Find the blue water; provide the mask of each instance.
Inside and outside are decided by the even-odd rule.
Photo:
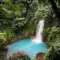
[[[46,46],[46,44],[44,43],[38,43],[38,44],[31,41],[33,40],[29,39],[23,39],[25,40],[21,40],[12,44],[8,46],[9,52],[8,50],[8,54],[12,53],[16,51],[23,51],[29,55],[30,57],[34,57],[38,52],[44,52],[45,53],[47,49]]]

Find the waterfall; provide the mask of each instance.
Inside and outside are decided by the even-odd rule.
[[[37,26],[36,37],[33,39],[32,40],[33,42],[38,43],[42,43],[43,41],[43,35],[42,37],[44,25],[44,20],[40,20]]]
[[[46,52],[47,48],[46,49],[46,45],[43,41],[43,32],[44,24],[44,20],[40,20],[38,24],[37,25],[36,36],[31,39],[27,39],[21,40],[9,45],[8,46],[7,60],[9,59],[9,57],[13,54],[11,53],[18,52],[20,51],[21,53],[21,51],[27,53],[31,58],[35,58],[33,57],[37,54],[36,53],[40,52],[44,52],[42,53]],[[34,50],[33,51],[33,49],[34,49]]]

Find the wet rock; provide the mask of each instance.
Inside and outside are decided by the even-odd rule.
[[[31,60],[29,56],[23,52],[16,52],[12,53],[9,57],[8,60]]]
[[[44,53],[40,52],[39,51],[36,55],[35,60],[44,60]]]

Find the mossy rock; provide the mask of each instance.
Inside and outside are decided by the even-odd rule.
[[[16,52],[14,53],[10,56],[8,60],[31,60],[29,56],[23,52]]]

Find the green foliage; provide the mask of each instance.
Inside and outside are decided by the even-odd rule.
[[[44,31],[45,35],[44,33],[44,39],[49,43],[47,44],[51,47],[53,45],[58,44],[58,46],[60,45],[58,43],[60,42],[59,39],[60,41],[60,25],[58,19],[57,20],[56,15],[51,8],[50,3],[49,5],[48,0],[0,0],[0,47],[3,46],[7,45],[11,41],[11,37],[14,37],[15,36],[19,38],[20,40],[22,36],[23,38],[26,32],[30,33],[34,33],[36,30],[36,26],[38,22],[42,19],[45,19],[45,27]],[[55,55],[55,53],[58,54],[56,53],[57,51],[59,49],[54,46],[52,50],[52,48],[49,49],[49,53],[47,53],[47,56],[49,56],[47,59],[51,58],[50,57],[50,55],[55,57],[54,53]],[[60,0],[55,0],[57,6],[60,8]]]
[[[20,16],[20,6],[16,5],[15,5],[10,1],[12,0],[4,0],[4,2],[3,0],[4,4],[0,4],[0,14],[1,12],[0,17],[0,28],[4,28],[9,27],[11,28],[13,24],[12,22],[15,21],[13,20]]]
[[[5,33],[0,33],[0,46],[1,44],[6,42],[5,35]]]
[[[55,44],[52,48],[51,46],[48,51],[45,55],[45,60],[60,60],[60,43],[57,43],[59,44]]]
[[[60,40],[60,28],[59,28],[55,26],[50,27],[52,28],[48,28],[44,31],[46,32],[46,36],[45,36],[49,44],[50,42],[51,44],[54,43],[55,43],[55,42]]]
[[[49,7],[49,5],[46,5],[41,3],[41,4],[38,5],[38,9],[36,13],[35,14],[37,15],[35,15],[37,19],[40,19],[45,18],[48,13]]]
[[[58,19],[57,20],[56,16],[52,10],[51,8],[51,12],[49,9],[49,12],[45,20],[45,26],[44,33],[45,31],[44,37],[45,35],[45,40],[47,40],[49,46],[50,44],[50,47],[53,43],[57,42],[58,43],[60,39],[60,27],[59,29],[60,24],[57,23],[59,22]]]
[[[4,0],[2,2],[0,5],[1,8],[0,9],[1,14],[0,14],[0,27],[2,29],[6,28],[6,27],[9,27],[9,28],[13,29],[14,32],[15,32],[16,34],[19,34],[19,31],[21,33],[21,31],[24,31],[25,28],[27,30],[28,27],[30,29],[29,27],[31,27],[32,26],[33,28],[31,28],[31,30],[34,30],[36,26],[37,23],[38,23],[38,21],[47,15],[49,6],[47,4],[43,4],[43,3],[39,4],[39,1],[38,0]],[[34,22],[34,23],[33,22]],[[34,25],[33,25],[34,24]],[[20,35],[21,35],[21,34]]]
[[[4,45],[5,47],[9,42],[10,44],[11,39],[14,35],[14,34],[11,29],[7,29],[9,30],[1,30],[0,33],[0,47]]]

